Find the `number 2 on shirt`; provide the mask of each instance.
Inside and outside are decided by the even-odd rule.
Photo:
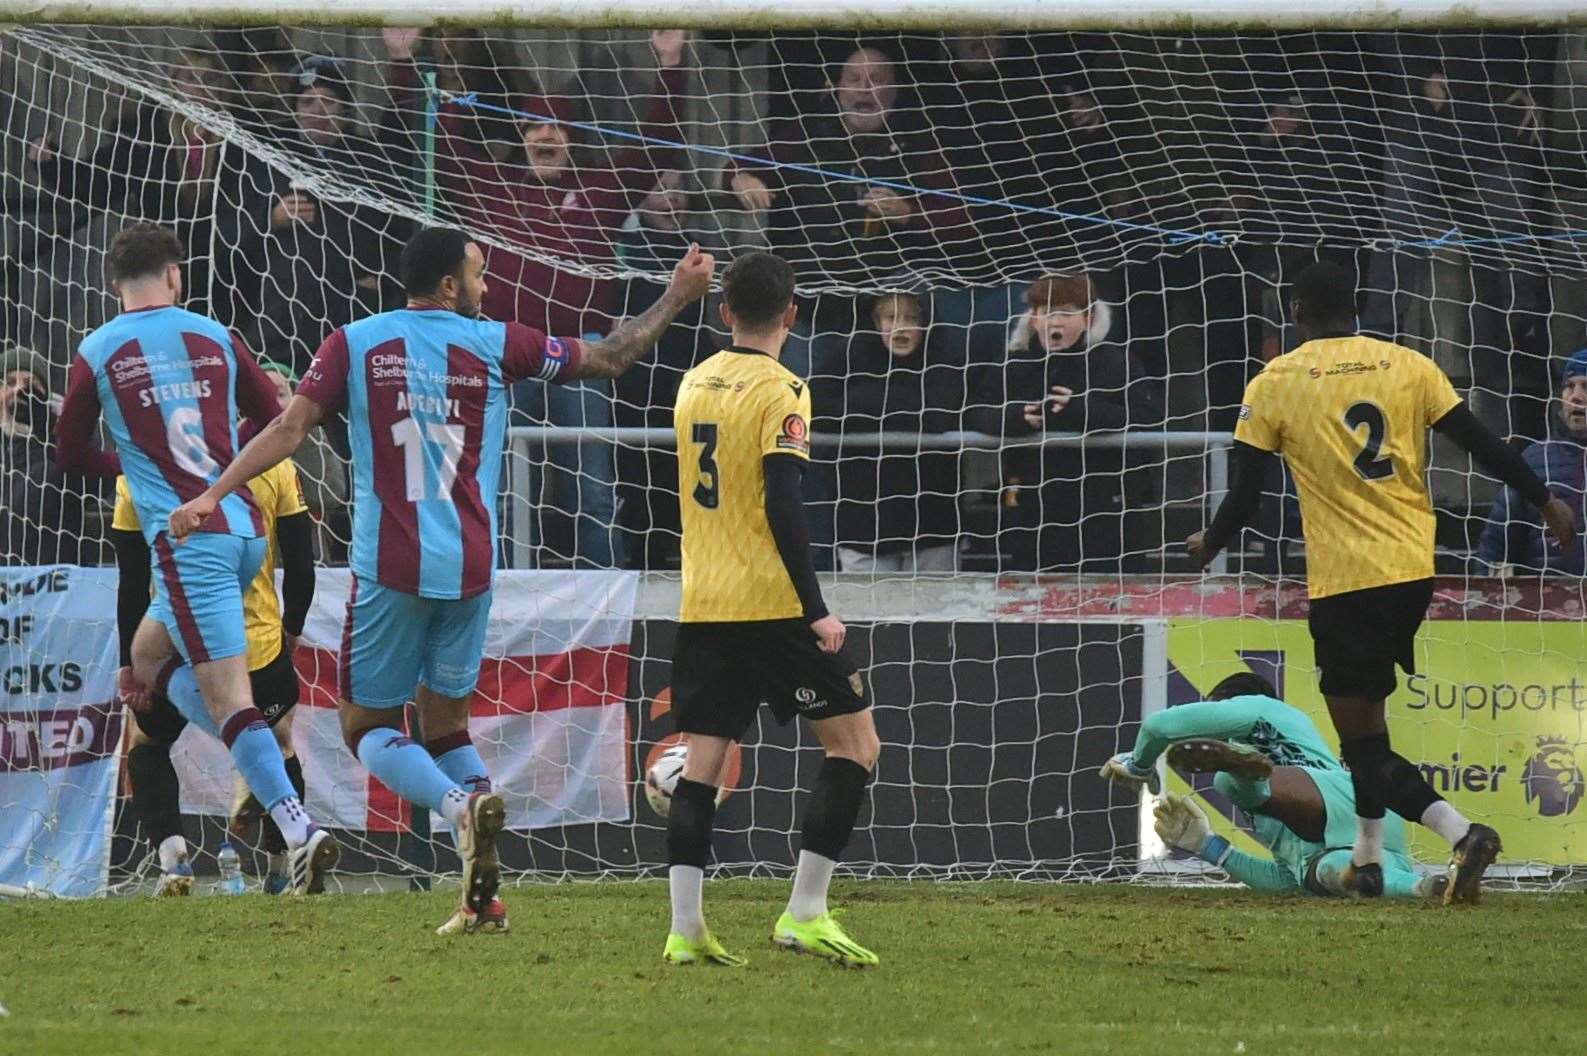
[[[392,442],[403,450],[407,499],[411,502],[450,498],[464,444],[465,428],[462,424],[429,421],[422,426],[412,418],[404,418],[391,425]],[[423,449],[426,438],[439,447],[441,455],[436,491],[433,495],[427,492],[428,477]]]
[[[1381,449],[1387,433],[1388,425],[1384,412],[1375,404],[1365,401],[1361,401],[1349,406],[1344,415],[1344,421],[1354,435],[1364,424],[1367,430],[1367,435],[1362,448],[1354,460],[1354,468],[1363,479],[1369,481],[1381,480],[1393,475],[1394,469],[1391,457],[1381,455]]]

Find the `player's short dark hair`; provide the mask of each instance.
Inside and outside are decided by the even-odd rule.
[[[1321,260],[1306,267],[1297,277],[1292,288],[1292,299],[1297,303],[1297,315],[1303,315],[1312,323],[1353,323],[1356,316],[1356,301],[1355,278],[1348,270],[1336,264]]]
[[[107,254],[107,265],[110,277],[114,281],[156,277],[162,274],[169,264],[182,264],[186,255],[184,246],[171,228],[148,222],[138,222],[125,227],[114,237]]]
[[[792,268],[785,260],[768,251],[756,250],[735,257],[724,273],[722,281],[725,302],[739,323],[749,329],[766,328],[778,321],[793,300],[795,288],[795,276]]]
[[[1214,686],[1207,699],[1214,701],[1219,701],[1241,696],[1262,696],[1279,700],[1278,691],[1269,680],[1253,672],[1245,671],[1226,677]]]
[[[471,240],[462,230],[448,227],[421,228],[409,239],[401,254],[399,266],[400,280],[406,294],[410,296],[425,296],[435,292],[443,278],[457,275],[466,257],[466,249]]]

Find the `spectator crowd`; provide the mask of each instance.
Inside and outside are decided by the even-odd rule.
[[[1359,277],[1361,327],[1433,354],[1489,420],[1587,518],[1587,333],[1556,301],[1571,242],[1550,238],[1587,171],[1581,152],[1546,126],[1564,84],[1557,36],[1480,33],[1448,41],[1405,35],[1278,36],[1191,42],[1202,66],[1147,65],[1106,34],[976,36],[650,33],[603,67],[553,77],[505,35],[392,29],[363,33],[344,58],[298,47],[283,30],[220,31],[191,41],[169,65],[164,99],[110,90],[97,122],[0,97],[27,149],[7,173],[7,202],[52,236],[6,262],[0,481],[5,563],[97,560],[99,494],[54,470],[49,451],[54,392],[73,351],[42,318],[59,292],[23,278],[83,264],[62,251],[115,217],[170,223],[190,250],[188,305],[237,329],[286,396],[331,328],[402,303],[392,264],[409,233],[426,216],[462,226],[480,240],[489,268],[484,313],[569,337],[598,337],[660,295],[653,279],[692,241],[721,253],[764,244],[792,261],[801,280],[800,320],[784,362],[811,383],[818,472],[806,478],[813,536],[826,567],[858,572],[1046,571],[1139,572],[1183,568],[1171,543],[1201,525],[1215,432],[1231,429],[1246,380],[1294,343],[1285,282],[1309,261],[1327,257]],[[540,566],[668,568],[677,562],[676,468],[671,450],[635,440],[515,444],[530,472],[513,476],[534,515],[503,522]],[[723,342],[705,305],[679,319],[646,362],[615,382],[517,386],[511,424],[565,429],[668,428],[680,375]],[[1583,549],[1548,550],[1535,511],[1516,495],[1463,487],[1439,499],[1446,569],[1583,575]],[[299,455],[324,561],[346,554],[347,438],[332,425]],[[1277,568],[1299,532],[1284,480],[1273,480],[1271,509],[1242,552],[1256,567]],[[59,286],[98,287],[86,273]]]

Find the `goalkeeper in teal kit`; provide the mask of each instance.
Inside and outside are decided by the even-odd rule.
[[[1189,797],[1167,795],[1155,809],[1157,832],[1166,842],[1196,855],[1252,889],[1264,891],[1306,891],[1319,895],[1348,894],[1346,876],[1356,829],[1355,804],[1351,777],[1307,716],[1278,699],[1274,687],[1258,675],[1243,672],[1219,682],[1207,701],[1169,708],[1144,720],[1134,749],[1114,757],[1101,769],[1104,778],[1137,789],[1143,785],[1158,793],[1157,760],[1166,750],[1170,767],[1187,772],[1214,772],[1216,789],[1252,817],[1257,838],[1273,853],[1270,861],[1236,850],[1225,838],[1212,833],[1205,814]],[[1384,893],[1388,896],[1441,898],[1444,878],[1418,875],[1409,856],[1404,821],[1390,812],[1384,823]]]

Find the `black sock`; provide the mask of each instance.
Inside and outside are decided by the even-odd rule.
[[[716,805],[717,788],[679,777],[671,799],[667,834],[668,864],[693,866],[704,869],[709,858]]]
[[[864,767],[848,758],[826,757],[823,763],[804,813],[801,848],[835,861],[839,859],[850,838],[870,775]]]
[[[262,823],[263,831],[262,835],[264,848],[269,854],[280,854],[286,851],[286,843],[274,819],[267,813]],[[300,801],[305,798],[306,788],[302,772],[301,762],[297,756],[291,755],[284,758],[284,764],[288,778]]]
[[[1442,798],[1432,789],[1416,766],[1392,750],[1388,735],[1375,735],[1357,739],[1341,745],[1343,760],[1350,768],[1357,801],[1357,815],[1363,817],[1382,817],[1386,808],[1413,822],[1419,821],[1427,808]],[[1375,815],[1362,808],[1363,804],[1376,809]]]
[[[143,742],[133,747],[128,755],[128,769],[132,787],[132,805],[134,813],[156,850],[163,841],[173,836],[183,835],[180,815],[178,778],[170,759],[170,745]]]

